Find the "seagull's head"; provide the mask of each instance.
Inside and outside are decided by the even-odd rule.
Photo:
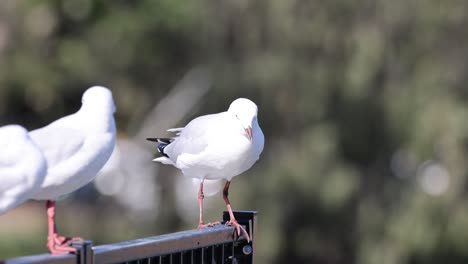
[[[113,100],[112,93],[108,88],[101,86],[94,86],[92,87],[87,89],[84,93],[82,97],[82,105],[84,106],[97,107],[101,107],[101,106],[105,107],[111,110],[113,114],[114,113],[116,109],[115,105]]]
[[[253,134],[252,128],[254,123],[257,122],[257,118],[258,108],[256,104],[250,100],[245,98],[240,98],[233,101],[230,106],[227,112],[234,114],[241,124],[244,129],[245,129],[246,135],[251,142],[252,140]]]

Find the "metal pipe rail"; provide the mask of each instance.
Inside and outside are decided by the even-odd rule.
[[[180,232],[104,245],[93,247],[90,240],[72,245],[78,249],[78,253],[59,256],[53,256],[49,254],[21,257],[8,260],[3,263],[8,264],[104,264],[108,263],[137,264],[196,264],[223,263],[227,264],[242,263],[254,263],[255,235],[257,219],[257,213],[253,211],[234,211],[235,216],[239,223],[244,226],[252,239],[249,244],[243,237],[239,239],[233,227],[222,225],[218,225],[212,228],[189,230]],[[223,224],[230,218],[226,210],[223,214]]]

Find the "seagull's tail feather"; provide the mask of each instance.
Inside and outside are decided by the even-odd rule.
[[[181,127],[177,128],[173,128],[166,130],[169,132],[177,133],[182,131],[184,128],[185,127]]]
[[[163,156],[164,157],[161,157],[153,159],[153,161],[158,162],[160,162],[164,164],[173,165],[175,166],[174,162],[167,157]]]
[[[174,139],[168,138],[147,138],[148,141],[158,142],[159,143],[157,146],[158,151],[164,156],[168,158],[170,157],[164,152],[164,148],[170,144],[173,140]],[[158,160],[153,160],[156,161],[160,161]]]

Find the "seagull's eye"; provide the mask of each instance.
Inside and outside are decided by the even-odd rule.
[[[238,120],[239,118],[237,114],[236,113],[235,115]]]

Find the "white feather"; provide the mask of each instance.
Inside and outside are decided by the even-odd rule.
[[[110,157],[115,145],[116,128],[113,115],[115,108],[111,92],[107,88],[96,86],[88,89],[83,95],[81,109],[76,113],[59,119],[45,127],[30,132],[31,137],[43,151],[48,164],[48,171],[40,190],[34,195],[32,199],[45,200],[54,200],[61,196],[72,192],[92,181]]]
[[[250,100],[241,98],[234,101],[231,105],[228,111],[215,114],[202,116],[194,119],[185,128],[170,129],[171,132],[177,132],[181,134],[176,136],[172,142],[164,148],[164,153],[169,157],[161,157],[154,160],[165,164],[173,165],[181,170],[184,175],[194,178],[205,179],[224,179],[229,180],[249,169],[258,159],[263,149],[264,141],[264,137],[257,120],[257,106]],[[252,142],[248,137],[246,133],[246,129],[252,127]]]
[[[0,147],[2,150],[0,153],[0,215],[13,208],[30,198],[38,189],[43,181],[47,171],[47,164],[41,152],[28,135],[26,130],[20,126],[14,125],[9,125],[0,128]]]

